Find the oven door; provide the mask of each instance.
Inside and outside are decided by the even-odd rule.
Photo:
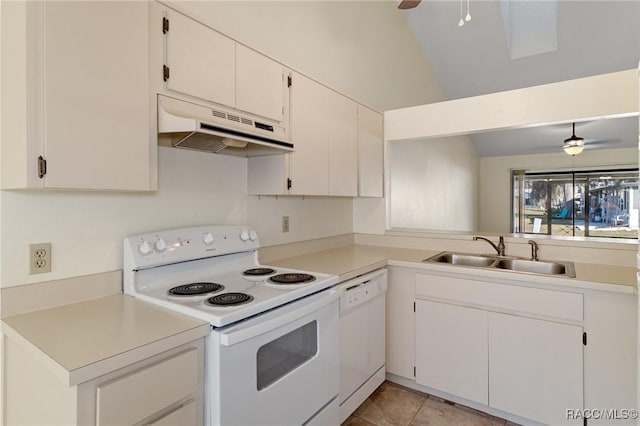
[[[205,399],[206,415],[211,425],[276,426],[316,424],[316,419],[326,419],[327,426],[339,424],[339,414],[335,402],[339,388],[339,346],[338,291],[326,290],[225,328],[214,329],[207,340],[207,354],[206,358],[207,384]]]

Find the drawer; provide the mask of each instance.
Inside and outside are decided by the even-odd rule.
[[[502,310],[515,311],[548,317],[577,321],[583,321],[583,295],[578,293],[533,288],[516,285],[502,284],[449,277],[444,277],[417,273],[416,278],[416,296],[439,299],[457,303],[474,305]]]
[[[198,392],[198,351],[193,349],[106,383],[99,385],[97,389],[97,425],[130,425],[140,421],[169,406]]]
[[[183,426],[196,426],[197,416],[197,406],[196,401],[192,400],[157,420],[147,425],[150,426],[174,426],[178,425]]]

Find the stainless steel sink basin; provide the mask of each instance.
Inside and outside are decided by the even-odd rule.
[[[489,268],[514,272],[552,276],[561,276],[575,278],[575,270],[572,262],[556,261],[536,261],[519,258],[469,254],[450,252],[443,252],[422,261],[452,265],[481,268]]]
[[[478,255],[445,252],[424,260],[426,262],[435,262],[456,265],[480,267],[490,267],[496,260],[497,258]]]
[[[535,261],[522,259],[501,259],[494,265],[496,268],[519,272],[524,272],[536,274],[551,275],[563,275],[571,277],[575,277],[575,272],[572,264],[568,262]]]

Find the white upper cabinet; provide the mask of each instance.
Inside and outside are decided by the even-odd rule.
[[[291,133],[294,146],[294,152],[290,154],[291,158],[290,172],[291,186],[290,193],[304,195],[329,195],[329,169],[329,130],[328,121],[329,113],[328,102],[330,89],[298,73],[294,73],[293,77],[292,96]]]
[[[169,90],[189,95],[232,107],[235,105],[235,41],[192,19],[170,9],[166,9],[166,20],[163,20],[163,31],[166,37],[166,58],[164,78]]]
[[[148,83],[148,5],[143,2],[61,2],[9,2],[2,5],[2,157],[3,188],[46,188],[140,190],[156,189],[156,145],[150,138],[150,118]]]
[[[285,97],[289,93],[285,90],[287,83],[288,71],[279,63],[243,45],[236,43],[236,108],[253,114],[280,122],[285,121]]]
[[[248,186],[250,194],[276,194],[331,196],[357,196],[358,162],[358,104],[351,99],[301,74],[293,73],[291,91],[291,133],[294,151],[278,159],[264,157],[254,158],[249,161]]]
[[[382,197],[383,191],[383,115],[362,105],[358,105],[358,196],[363,197]]]
[[[329,120],[327,124],[329,131],[329,195],[340,196],[357,196],[358,155],[357,140],[358,106],[356,102],[330,89],[328,95],[328,108]]]
[[[165,60],[162,71],[166,94],[177,93],[229,107],[282,124],[286,129],[289,125],[289,99],[288,84],[289,70],[281,64],[249,48],[197,21],[169,8],[161,7]]]

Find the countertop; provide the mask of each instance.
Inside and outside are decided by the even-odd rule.
[[[421,262],[440,251],[360,245],[352,245],[293,257],[269,261],[271,265],[338,275],[341,281],[356,277],[372,270],[389,265],[412,267],[443,273],[452,272],[467,274],[476,274],[480,277],[493,278],[503,278],[507,276],[515,281],[546,285],[560,285],[626,293],[634,293],[637,285],[636,267],[574,262],[576,278],[551,277],[488,269],[461,267]]]
[[[71,385],[78,384],[175,347],[198,339],[210,333],[209,323],[176,312],[160,308],[129,296],[120,294],[9,317],[2,320],[3,331],[7,336],[21,340],[28,345],[32,345],[47,357],[55,371]]]

